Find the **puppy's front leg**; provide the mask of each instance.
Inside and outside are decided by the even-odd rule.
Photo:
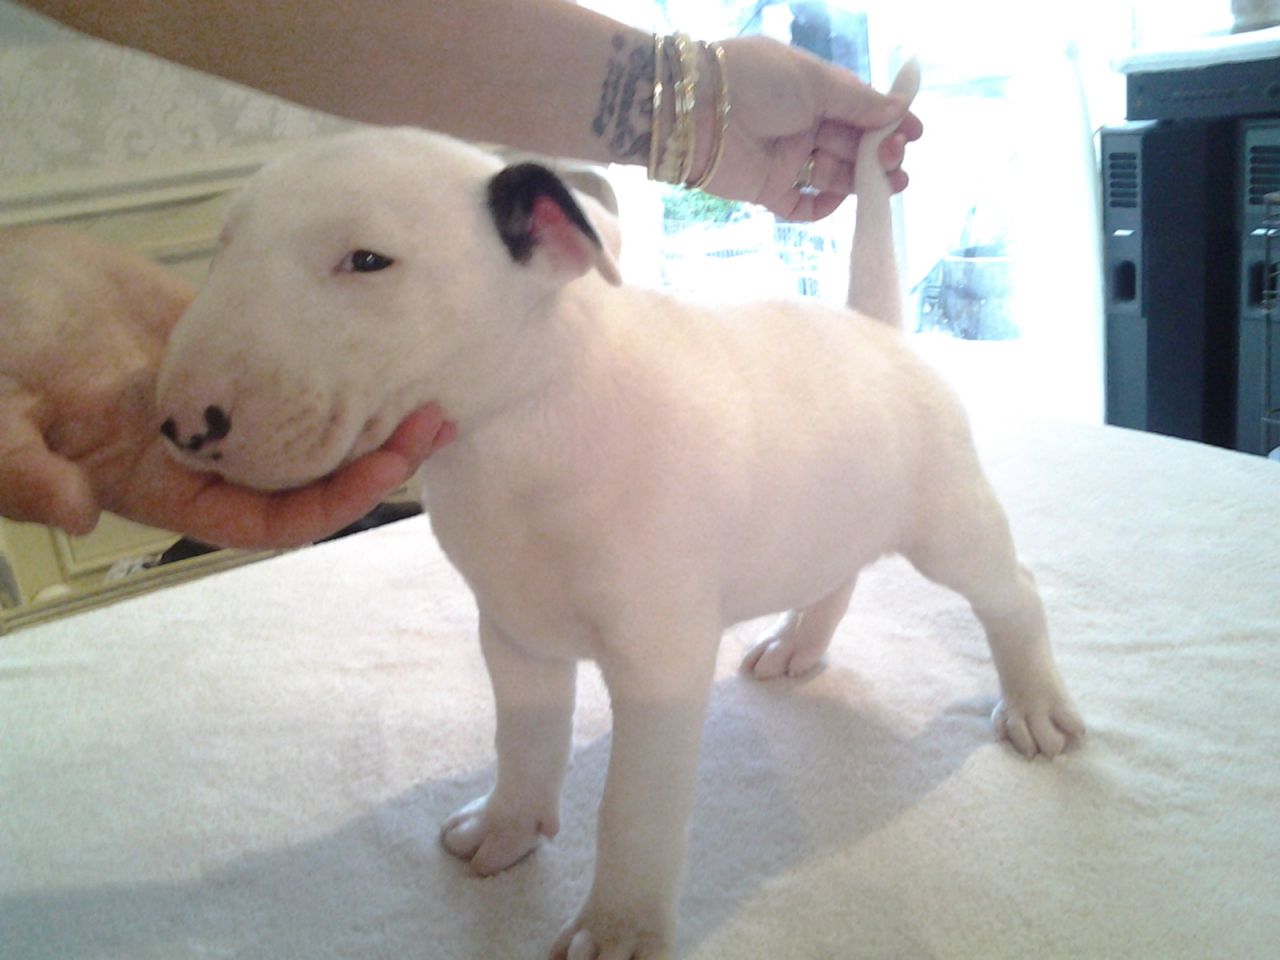
[[[537,846],[540,836],[553,837],[559,829],[559,799],[570,752],[576,671],[575,662],[535,658],[513,642],[481,611],[479,636],[495,695],[497,774],[494,790],[453,813],[442,826],[441,839],[448,851],[470,862],[478,874],[495,874],[520,860]]]
[[[633,646],[626,660],[600,662],[613,704],[613,732],[609,766],[598,822],[596,867],[591,892],[578,917],[563,930],[551,957],[572,960],[666,960],[671,952],[704,717],[713,674],[717,636],[713,633],[685,645]]]

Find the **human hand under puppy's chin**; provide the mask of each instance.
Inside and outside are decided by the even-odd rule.
[[[407,415],[385,443],[325,477],[296,490],[263,494],[181,466],[170,456],[156,422],[154,403],[157,369],[170,332],[194,296],[191,286],[163,267],[135,253],[59,227],[0,230],[0,516],[57,527],[75,536],[92,532],[103,510],[222,546],[280,548],[312,542],[353,523],[404,482],[430,454],[453,438],[455,430],[438,407],[429,404]]]
[[[268,549],[287,548],[314,542],[358,520],[409,479],[429,456],[452,441],[457,432],[454,424],[446,420],[440,408],[432,404],[409,413],[381,447],[304,486],[288,490],[265,492],[238,485],[211,473],[198,473],[174,461],[158,431],[124,483],[103,497],[102,507],[151,525],[180,531],[197,539],[225,547]]]

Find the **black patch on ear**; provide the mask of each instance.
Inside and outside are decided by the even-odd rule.
[[[599,249],[602,245],[600,238],[564,183],[551,171],[537,163],[521,163],[506,168],[494,176],[488,185],[488,203],[495,227],[514,261],[526,264],[532,256],[536,244],[531,221],[534,206],[539,197],[546,197],[556,203],[570,221]]]

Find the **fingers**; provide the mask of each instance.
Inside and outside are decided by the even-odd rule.
[[[844,148],[832,147],[833,151],[851,160],[857,147],[858,132],[862,130],[878,130],[891,125],[896,126],[896,133],[904,138],[903,143],[917,141],[923,134],[923,123],[909,108],[912,101],[897,93],[883,94],[861,83],[842,68],[827,64],[823,75],[825,86],[820,94],[824,107],[820,115],[824,123],[844,132]]]
[[[824,121],[817,129],[810,180],[811,186],[820,191],[848,194],[853,191],[853,176],[861,132],[830,121]],[[908,117],[915,122],[904,125],[885,139],[879,150],[879,159],[884,170],[892,176],[900,170],[905,160],[907,146],[922,134],[922,125],[913,117]],[[904,180],[897,190],[905,186],[905,178],[896,178]]]
[[[813,194],[806,194],[793,191],[790,197],[768,206],[769,210],[784,221],[800,223],[821,220],[835,211],[847,198],[847,194],[826,192]]]
[[[445,420],[439,407],[432,404],[415,411],[405,418],[382,447],[381,451],[394,453],[401,456],[416,469],[429,455],[452,441],[456,435],[456,427],[452,422]]]
[[[382,447],[356,460],[327,477],[293,491],[264,493],[238,486],[212,476],[188,473],[166,456],[164,465],[151,461],[151,470],[170,472],[167,481],[150,487],[172,490],[185,486],[186,497],[169,497],[171,515],[159,524],[225,547],[268,549],[295,547],[319,540],[363,517],[385,497],[406,481],[429,455],[454,439],[455,429],[434,405],[410,413]],[[153,516],[144,519],[154,523],[159,519]]]
[[[862,131],[830,120],[825,120],[818,127],[814,142],[816,149],[829,154],[834,158],[851,164],[856,161]],[[886,169],[895,169],[902,164],[907,145],[923,136],[923,125],[914,115],[908,114],[901,125],[881,145],[881,158]]]
[[[51,454],[21,464],[13,463],[0,464],[0,514],[14,520],[56,527],[73,536],[87,535],[95,528],[100,513],[87,478],[75,465]]]
[[[897,134],[903,137],[905,142],[914,142],[923,136],[924,129],[923,122],[914,113],[908,112],[899,125],[896,131]]]
[[[72,535],[83,535],[91,532],[97,523],[99,508],[88,478],[77,465],[51,452],[36,425],[24,416],[15,415],[11,409],[2,409],[0,416],[0,515],[19,521],[42,523],[60,528]]]
[[[889,179],[891,191],[897,193],[905,190],[909,183],[909,178],[907,174],[902,168],[905,158],[907,139],[900,134],[894,134],[886,139],[882,144],[879,153],[880,162]]]
[[[457,428],[444,420],[438,407],[431,406],[410,414],[382,447],[354,461],[331,476],[300,490],[274,495],[275,503],[267,529],[270,540],[276,545],[293,545],[317,540],[361,518],[409,478],[428,457],[453,439]]]
[[[817,61],[820,67],[816,82],[816,92],[822,116],[852,127],[864,129],[877,129],[902,120],[908,112],[909,101],[897,94],[884,94],[856,80],[845,68],[823,61]]]
[[[770,208],[776,214],[794,221],[820,219],[834,211],[845,198],[853,192],[857,136],[834,124],[824,124],[818,131],[815,149],[798,169],[794,191]],[[909,139],[899,131],[886,139],[879,152],[879,158],[889,180],[891,190],[896,193],[906,188],[910,179],[901,168]]]
[[[829,192],[847,195],[853,191],[853,175],[855,167],[852,161],[822,147],[821,142],[812,155],[812,161],[809,167],[808,186],[815,192]]]
[[[899,134],[892,134],[881,145],[878,152],[878,158],[884,170],[891,172],[900,168],[905,160],[906,140]]]

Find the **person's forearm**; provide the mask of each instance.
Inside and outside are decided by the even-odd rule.
[[[369,4],[336,4],[329,0],[114,0],[97,4],[80,0],[19,0],[70,27],[263,90],[307,106],[361,121],[426,126],[453,135],[588,160],[645,162],[649,119],[640,112],[652,90],[651,36],[563,0],[390,0]]]

